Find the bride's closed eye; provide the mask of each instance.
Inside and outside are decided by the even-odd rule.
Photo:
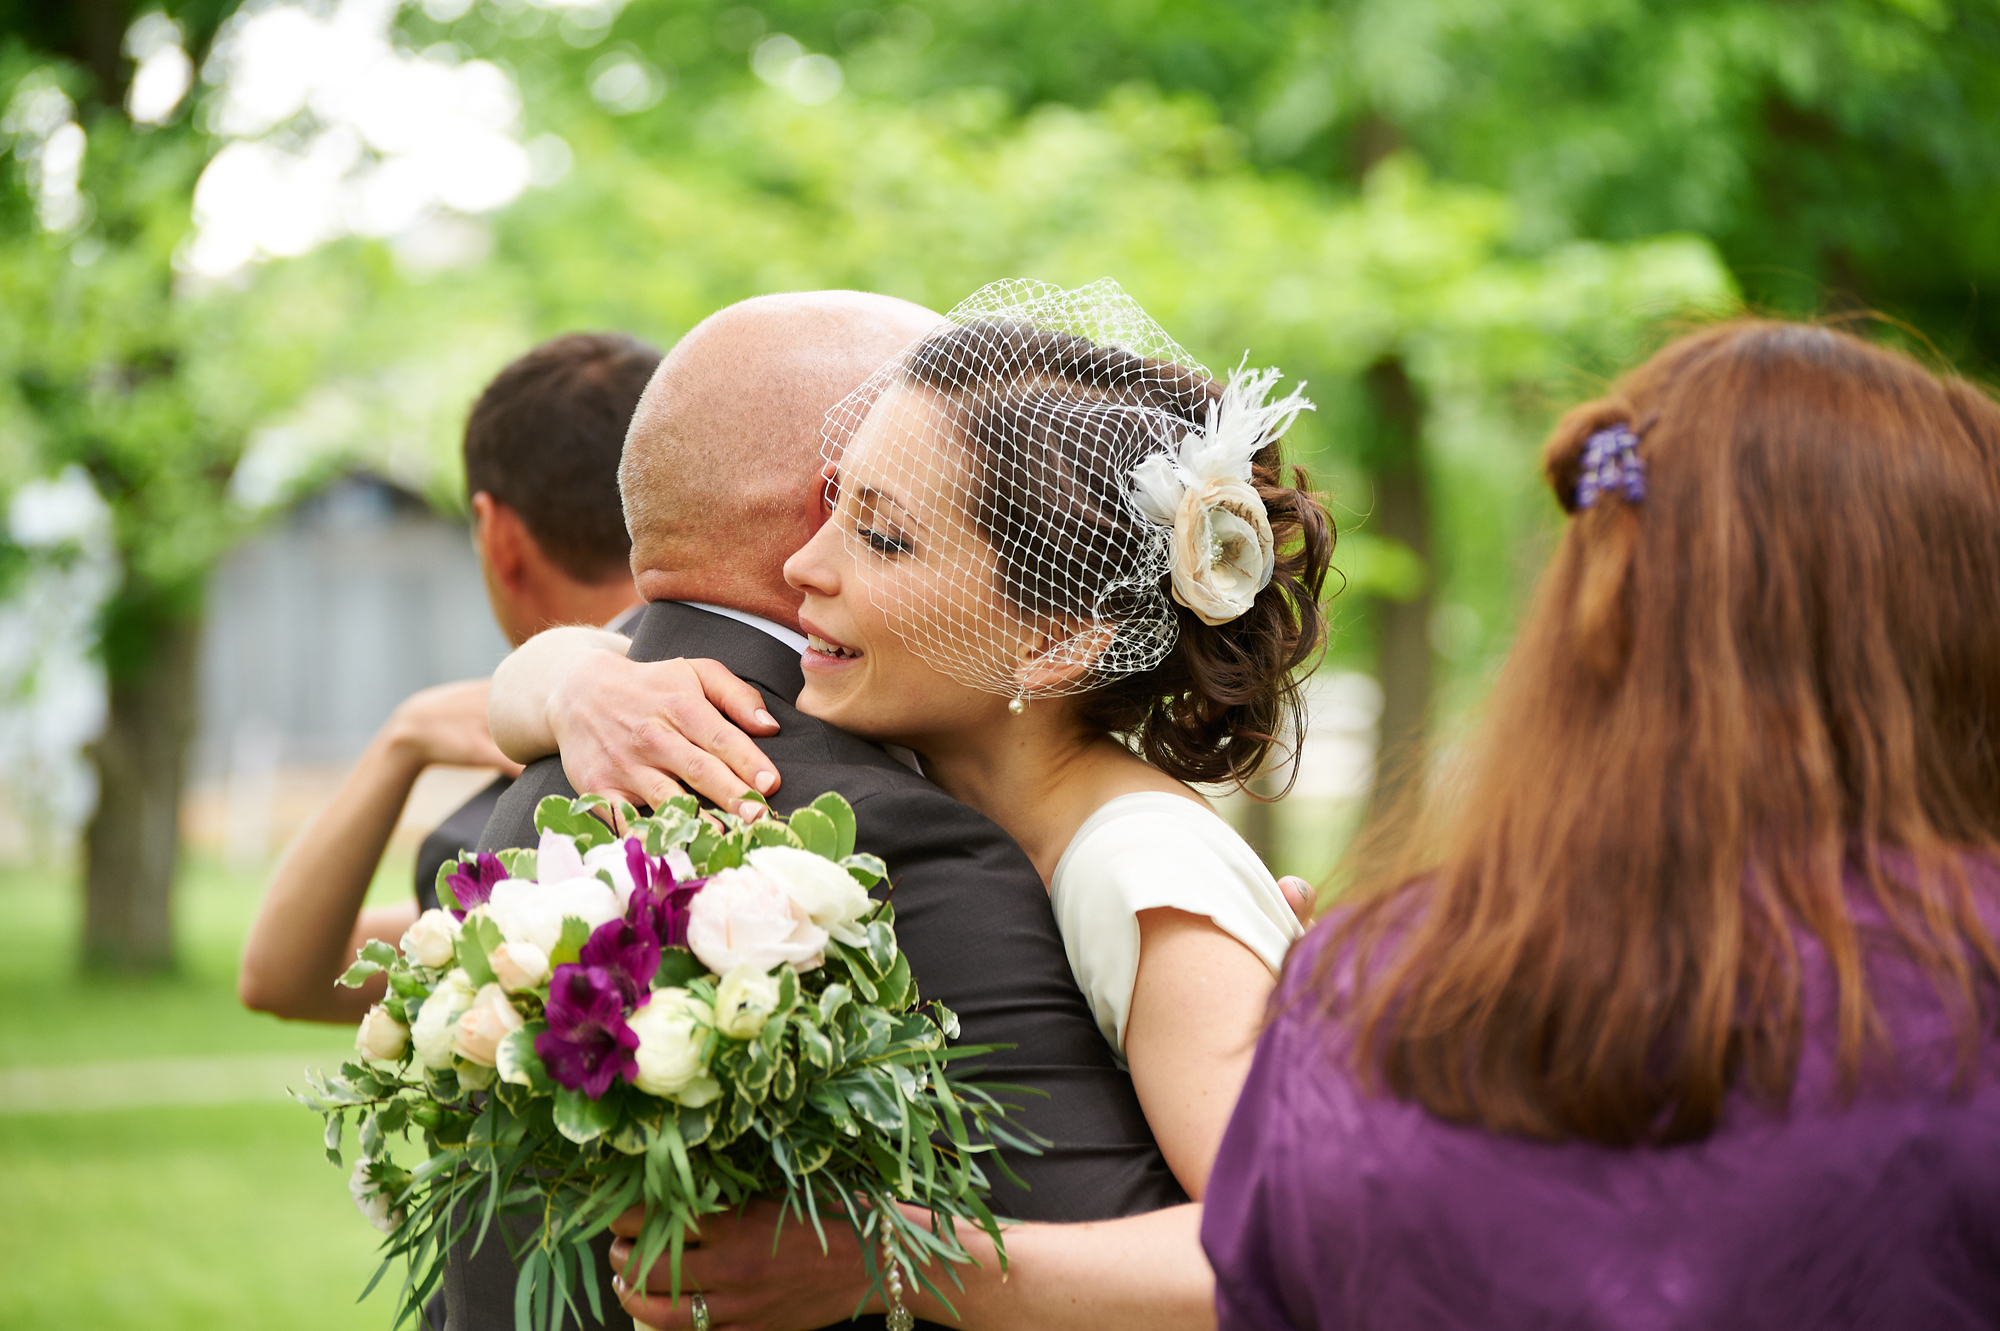
[[[886,558],[892,558],[913,553],[915,548],[912,540],[899,534],[857,524],[856,533],[875,553]]]

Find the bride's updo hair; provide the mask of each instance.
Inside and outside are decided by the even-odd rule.
[[[1026,622],[1073,630],[1072,671],[1073,683],[1046,692],[1075,694],[1077,715],[1093,731],[1122,737],[1157,768],[1185,782],[1246,782],[1258,773],[1275,747],[1295,745],[1304,725],[1299,672],[1319,655],[1326,633],[1320,598],[1336,536],[1325,509],[1307,490],[1303,469],[1284,466],[1278,437],[1257,439],[1248,481],[1265,509],[1276,548],[1270,579],[1235,619],[1210,624],[1174,597],[1169,566],[1174,531],[1145,516],[1135,504],[1133,469],[1207,426],[1224,385],[1200,370],[1025,322],[979,320],[951,326],[914,347],[901,361],[902,383],[944,399],[952,432],[966,453],[958,493],[977,532],[997,559],[997,590]]]

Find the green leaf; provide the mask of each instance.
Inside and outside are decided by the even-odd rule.
[[[538,804],[535,815],[535,825],[538,832],[554,831],[571,837],[577,842],[580,853],[615,840],[614,834],[604,821],[593,815],[593,810],[610,811],[610,803],[601,796],[589,795],[568,801],[559,796],[547,796]]]
[[[619,1108],[615,1095],[615,1087],[601,1099],[593,1100],[579,1090],[563,1087],[557,1089],[554,1098],[554,1125],[562,1136],[580,1145],[589,1143],[607,1131],[616,1123]]]
[[[893,930],[887,925],[878,921],[868,925],[866,931],[866,951],[877,976],[885,975],[892,967],[898,953]]]
[[[832,819],[814,807],[809,806],[795,811],[789,821],[789,826],[803,848],[817,855],[836,861],[840,858],[838,851],[838,830]]]
[[[377,1114],[368,1113],[361,1116],[359,1127],[359,1140],[364,1157],[370,1159],[379,1159],[385,1145]]]
[[[562,922],[560,934],[556,946],[549,959],[551,968],[558,965],[574,963],[579,957],[581,948],[588,940],[591,931],[586,921],[573,917],[565,917]]]
[[[455,942],[455,954],[458,965],[464,969],[475,988],[498,981],[488,959],[489,948],[485,930],[478,928],[480,924],[492,925],[493,933],[497,940],[498,929],[491,920],[484,917],[469,919],[467,927],[462,928]]]
[[[829,819],[834,825],[836,832],[835,848],[827,853],[829,858],[840,860],[852,855],[856,841],[856,818],[851,804],[837,792],[827,792],[815,799],[810,806]]]
[[[496,1068],[501,1081],[525,1087],[538,1094],[545,1094],[554,1089],[542,1061],[534,1049],[535,1037],[547,1029],[546,1022],[532,1022],[513,1032],[501,1041],[496,1051]]]
[[[518,880],[534,881],[538,878],[537,851],[533,848],[507,848],[494,853],[502,863],[509,877]]]
[[[369,979],[385,969],[382,965],[371,961],[357,960],[342,975],[337,983],[342,987],[355,988],[359,987]]]
[[[852,854],[841,860],[841,864],[862,886],[871,888],[888,877],[887,865],[878,857],[870,854]]]
[[[459,858],[446,861],[440,865],[434,879],[434,887],[436,895],[442,907],[451,910],[462,910],[463,908],[450,885],[450,879],[467,859],[463,852]]]
[[[715,1108],[712,1104],[697,1108],[677,1107],[676,1119],[682,1139],[689,1148],[699,1146],[709,1138],[715,1123]]]
[[[852,1001],[852,991],[848,986],[836,983],[828,985],[821,995],[819,1005],[821,1020],[831,1022],[838,1011]]]
[[[707,969],[691,951],[684,947],[669,946],[661,948],[661,962],[652,982],[653,988],[684,987],[691,981],[708,974]]]
[[[744,845],[739,837],[718,837],[711,828],[705,827],[703,833],[690,848],[690,856],[702,876],[710,876],[727,868],[740,867],[743,862]],[[698,853],[696,849],[712,838],[705,855]]]
[[[767,819],[749,826],[747,833],[747,840],[751,848],[781,846],[795,848],[805,848],[798,834],[786,823]]]
[[[691,1164],[676,1115],[669,1114],[663,1120],[659,1134],[648,1148],[648,1171],[663,1183],[671,1180],[678,1182],[680,1197],[691,1200],[697,1195]]]
[[[341,1143],[344,1125],[344,1116],[339,1113],[327,1114],[323,1137],[325,1152],[330,1163],[338,1166],[342,1164]]]
[[[886,1009],[899,1012],[907,1009],[915,1002],[916,994],[907,955],[898,950],[894,964],[878,984],[878,1000]]]

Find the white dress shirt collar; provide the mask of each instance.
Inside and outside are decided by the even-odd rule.
[[[807,641],[802,633],[767,619],[736,609],[708,603],[684,601],[678,603],[737,621],[765,633],[801,655],[807,650]]]

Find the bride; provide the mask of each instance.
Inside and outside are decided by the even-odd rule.
[[[1000,283],[977,294],[829,414],[825,431],[829,520],[785,565],[807,641],[801,710],[876,742],[912,750],[930,780],[1001,825],[1023,848],[1046,884],[1074,973],[1107,1041],[1126,1065],[1162,1154],[1191,1198],[1200,1199],[1280,964],[1300,925],[1267,868],[1190,785],[1243,782],[1302,728],[1297,672],[1317,655],[1325,630],[1319,599],[1334,539],[1326,512],[1281,462],[1281,434],[1309,403],[1297,394],[1270,402],[1275,371],[1211,378],[1111,282],[1067,292],[1033,283]],[[704,756],[650,745],[661,667],[624,661],[624,639],[564,628],[530,641],[495,676],[491,722],[501,748],[522,762],[560,750],[577,787],[657,803],[663,766],[687,778]],[[740,735],[690,726],[689,741],[768,792],[776,782]],[[683,677],[734,716],[751,715],[718,666],[706,662]]]

